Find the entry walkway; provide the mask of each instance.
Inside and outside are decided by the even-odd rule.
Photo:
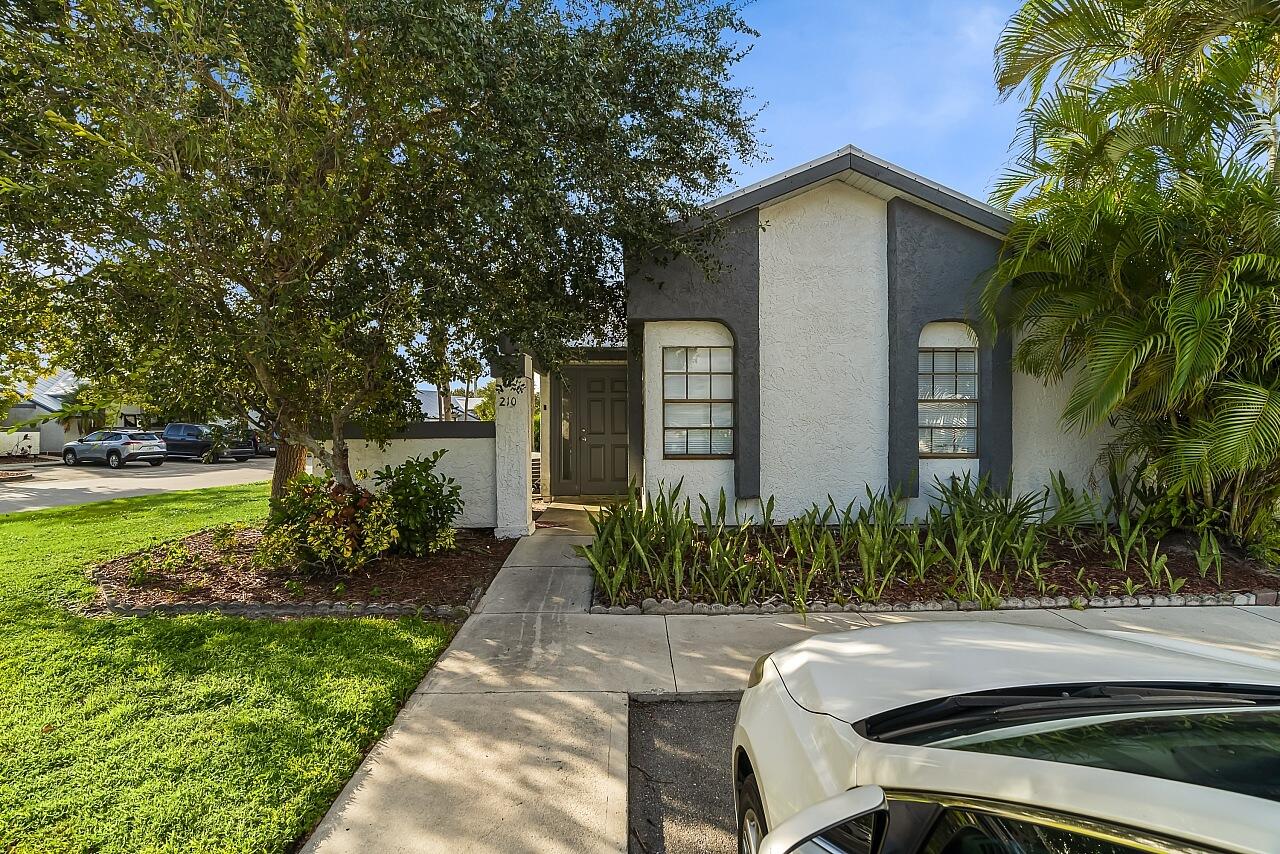
[[[462,852],[552,854],[627,850],[627,722],[629,693],[741,691],[755,658],[814,634],[922,619],[986,620],[1060,627],[1137,631],[1208,643],[1280,659],[1280,608],[1215,607],[1057,611],[949,612],[732,616],[619,616],[590,614],[592,579],[586,564],[571,547],[588,541],[581,511],[554,507],[542,518],[554,524],[519,542],[477,609],[338,798],[304,850],[324,854],[355,852]]]

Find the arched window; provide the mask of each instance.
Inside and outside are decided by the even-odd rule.
[[[978,408],[979,392],[978,353],[975,336],[966,324],[952,322],[929,323],[921,332],[918,361],[918,421],[919,455],[923,458],[970,458],[978,455]]]

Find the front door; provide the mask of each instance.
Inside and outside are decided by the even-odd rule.
[[[583,366],[566,368],[562,377],[559,404],[560,432],[553,490],[557,495],[613,495],[624,493],[628,487],[627,390],[626,366]]]

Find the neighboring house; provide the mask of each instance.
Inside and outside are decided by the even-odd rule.
[[[419,388],[416,392],[420,408],[426,420],[439,420],[440,400],[438,391],[433,388]],[[472,421],[479,420],[476,414],[476,406],[481,403],[481,399],[477,397],[466,398],[465,410],[463,406],[463,396],[454,394],[451,398],[451,409],[454,421]]]
[[[7,428],[19,424],[32,424],[23,429],[38,434],[38,453],[60,454],[64,445],[79,438],[82,432],[78,418],[62,419],[55,415],[60,412],[79,384],[78,378],[70,370],[61,370],[27,387],[18,389],[21,400],[9,410],[0,428]],[[108,427],[138,427],[141,414],[139,407],[127,406],[101,426]]]
[[[1056,469],[1078,485],[1087,479],[1100,446],[1100,437],[1064,434],[1058,422],[1065,386],[1049,387],[1011,370],[1012,343],[1004,335],[992,346],[978,346],[970,330],[982,273],[993,265],[1010,220],[1002,212],[850,146],[714,201],[708,211],[727,226],[717,251],[724,271],[709,282],[689,259],[628,265],[628,346],[587,351],[559,377],[543,376],[544,399],[543,463],[549,493],[558,496],[620,493],[632,479],[649,491],[682,482],[685,495],[704,495],[714,506],[721,489],[742,514],[759,513],[759,501],[773,495],[781,518],[833,499],[840,506],[865,497],[866,488],[900,490],[920,513],[934,479],[970,472],[1019,491],[1039,490]]]

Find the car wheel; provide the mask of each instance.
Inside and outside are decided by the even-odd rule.
[[[76,454],[74,450],[69,449],[63,452],[63,460],[66,465],[73,466],[78,462]]]
[[[123,466],[124,462],[119,452],[115,451],[109,451],[106,457],[106,461],[108,466],[113,469],[118,469]]]
[[[153,467],[157,467],[163,465],[163,460],[153,460],[148,463]]]
[[[738,814],[737,818],[739,854],[758,854],[761,848],[762,842],[768,830],[761,799],[754,775],[750,773],[740,785],[738,791]]]

